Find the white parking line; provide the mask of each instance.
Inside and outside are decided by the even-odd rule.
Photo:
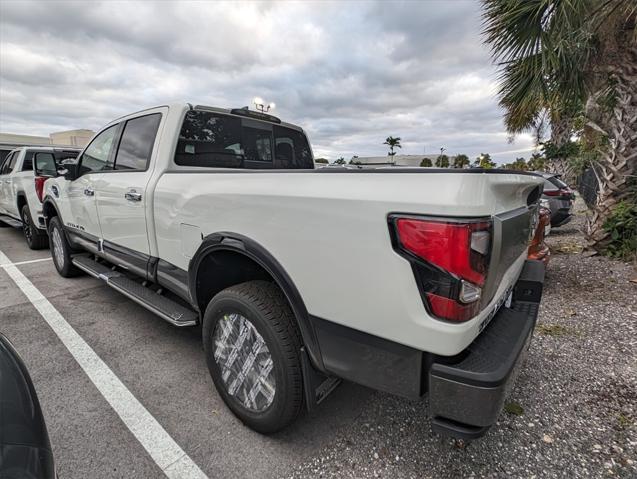
[[[29,300],[56,334],[109,404],[167,477],[172,478],[203,478],[207,477],[155,419],[54,307],[18,268],[0,250],[0,263],[8,274]]]
[[[0,267],[3,267],[13,265],[15,266],[20,265],[29,264],[38,262],[49,261],[53,258],[49,257],[46,257],[48,258],[43,258],[39,259],[29,260],[13,263],[9,261],[7,263],[3,262],[0,262]]]

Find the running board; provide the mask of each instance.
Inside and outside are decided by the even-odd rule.
[[[105,281],[107,285],[118,291],[130,299],[154,313],[175,326],[181,327],[197,325],[198,321],[198,314],[174,301],[161,295],[103,264],[96,261],[85,255],[77,255],[72,258],[72,263],[77,267],[95,278]]]
[[[22,228],[23,225],[21,221],[15,219],[9,216],[0,214],[0,221],[1,221],[6,224],[15,228]]]

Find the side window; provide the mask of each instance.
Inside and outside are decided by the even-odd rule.
[[[314,167],[313,156],[306,137],[302,132],[290,128],[278,126],[274,126],[273,130],[275,142],[275,163],[274,168],[281,169],[311,169]]]
[[[34,152],[32,151],[26,151],[25,156],[22,167],[22,171],[32,171],[33,169],[33,162]]]
[[[210,167],[241,168],[243,164],[243,153],[241,133],[241,119],[217,113],[202,111],[187,111],[180,133],[175,156],[175,164],[185,166]]]
[[[53,177],[57,176],[57,172],[55,159],[53,153],[49,152],[36,152],[34,157],[36,169],[37,173],[41,176],[49,176]]]
[[[10,174],[13,170],[15,166],[17,159],[19,156],[19,152],[14,152],[11,156],[7,158],[3,167],[2,175],[3,174]]]
[[[81,156],[81,174],[103,171],[112,169],[109,163],[109,157],[117,131],[118,125],[113,125],[96,136]]]
[[[0,175],[2,175],[7,174],[6,170],[7,170],[12,158],[14,154],[15,153],[9,153],[3,160],[0,164]]]
[[[161,116],[162,115],[158,113],[132,119],[127,121],[122,133],[115,161],[115,170],[145,170],[150,159]]]
[[[10,152],[11,151],[4,150],[0,150],[0,171],[2,170],[2,166],[6,157],[9,156]]]

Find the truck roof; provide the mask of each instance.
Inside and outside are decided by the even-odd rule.
[[[184,109],[216,112],[229,115],[245,118],[249,118],[256,121],[262,121],[268,123],[276,124],[299,131],[303,132],[303,129],[297,125],[281,121],[278,117],[252,110],[247,107],[237,108],[225,108],[202,105],[196,105],[186,102],[177,102],[162,105],[158,105],[140,110],[135,112],[131,112],[124,115],[109,122],[108,125],[119,121],[124,118],[157,108],[164,107],[171,109]]]
[[[81,147],[71,146],[63,146],[57,145],[53,146],[30,146],[22,146],[15,148],[11,151],[21,150],[38,151],[77,151],[77,152],[81,151]]]

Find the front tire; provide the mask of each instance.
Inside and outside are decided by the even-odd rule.
[[[40,232],[33,222],[28,205],[26,204],[22,206],[21,214],[23,225],[23,231],[28,247],[33,250],[38,250],[46,248],[48,245],[48,239],[47,235]]]
[[[208,367],[214,383],[225,403],[238,418],[249,427],[261,433],[273,433],[287,426],[298,416],[303,404],[303,393],[300,351],[302,344],[294,316],[282,291],[273,283],[259,280],[247,282],[224,289],[211,300],[205,312],[203,323],[203,343]]]
[[[50,220],[48,229],[51,245],[50,249],[54,264],[59,274],[63,277],[72,277],[78,275],[81,271],[72,264],[71,257],[72,250],[63,231],[59,218],[56,216]]]

